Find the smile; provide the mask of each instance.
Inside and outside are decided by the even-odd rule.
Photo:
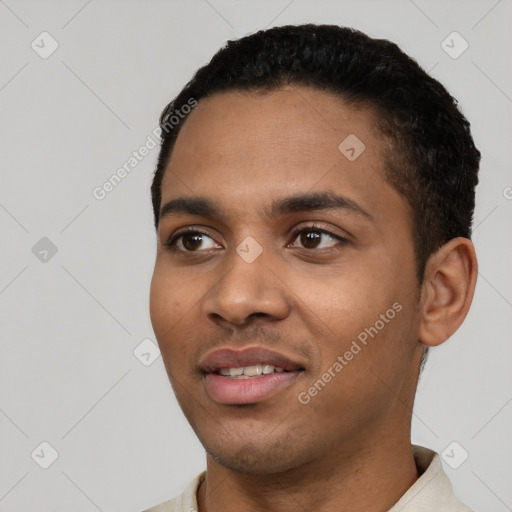
[[[202,362],[201,367],[205,390],[210,399],[218,403],[227,405],[242,404],[255,404],[268,399],[291,385],[304,370],[300,364],[281,354],[259,347],[254,347],[241,350],[231,349],[223,349],[213,352]]]
[[[274,366],[269,364],[258,364],[250,366],[233,368],[223,368],[219,370],[219,374],[229,378],[244,379],[257,377],[274,373],[281,373],[285,371],[283,368]]]

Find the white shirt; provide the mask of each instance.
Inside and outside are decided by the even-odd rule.
[[[444,471],[438,454],[426,448],[413,445],[414,457],[420,477],[388,512],[473,512],[469,508],[460,502],[455,496],[450,482]],[[196,495],[198,487],[205,477],[205,471],[191,481],[182,494],[175,498],[145,511],[146,512],[198,512]]]

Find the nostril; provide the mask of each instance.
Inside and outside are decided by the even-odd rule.
[[[254,317],[265,317],[270,316],[266,313],[262,312],[255,312],[257,313],[253,313],[247,318]]]

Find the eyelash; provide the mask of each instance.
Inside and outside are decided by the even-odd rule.
[[[326,235],[336,240],[341,244],[348,242],[347,238],[342,237],[322,228],[318,227],[318,225],[313,223],[313,224],[309,226],[297,227],[293,228],[290,234],[293,242],[300,234],[307,232],[315,232]],[[170,248],[174,251],[189,253],[198,253],[203,251],[182,251],[181,249],[177,249],[176,242],[182,237],[190,234],[201,235],[205,235],[213,239],[209,234],[193,227],[187,227],[170,237],[164,245]],[[311,251],[316,249],[309,249],[305,248],[302,250]],[[331,247],[326,249],[332,249]]]
[[[314,232],[329,236],[337,241],[342,244],[346,243],[348,240],[345,238],[335,234],[325,229],[320,228],[317,224],[313,223],[313,224],[309,226],[295,227],[292,230],[291,235],[293,241],[301,234],[305,232]],[[304,250],[316,250],[314,249],[310,249],[304,248]],[[327,248],[328,250],[333,248]]]
[[[164,245],[173,249],[176,249],[176,242],[182,237],[189,234],[204,235],[208,236],[211,238],[209,234],[192,227],[188,227],[175,234],[171,236],[168,240]],[[193,251],[186,251],[189,252],[195,252]]]

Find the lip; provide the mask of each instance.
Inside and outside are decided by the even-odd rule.
[[[200,365],[201,370],[205,373],[212,373],[216,372],[222,368],[234,368],[259,364],[268,364],[274,366],[280,367],[287,371],[296,371],[302,368],[301,364],[290,359],[282,354],[272,351],[260,346],[241,349],[223,348],[214,351],[204,358]]]
[[[206,393],[215,402],[228,405],[241,404],[254,404],[268,399],[272,396],[288,387],[297,379],[304,369],[300,363],[289,358],[282,354],[267,349],[263,347],[251,347],[243,349],[224,348],[216,350],[205,357],[200,364]],[[231,368],[254,365],[256,364],[266,364],[283,368],[285,372],[267,374],[247,379],[233,379],[221,375],[217,372],[223,368]]]

